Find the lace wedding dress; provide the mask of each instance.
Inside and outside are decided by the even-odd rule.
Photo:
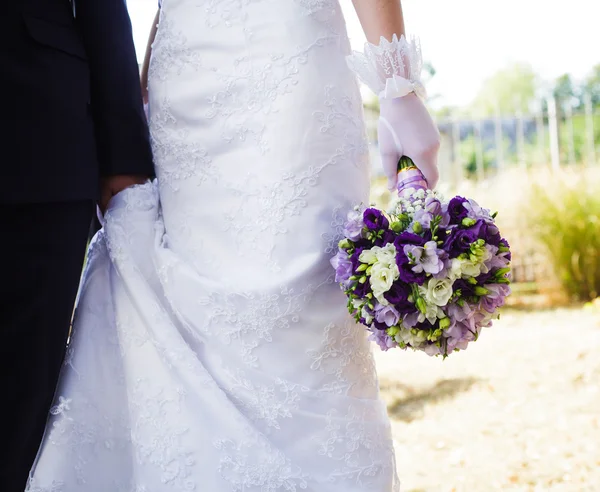
[[[92,243],[74,320],[74,330],[48,426],[28,488],[30,492],[265,492],[305,490],[315,492],[390,492],[398,490],[389,421],[379,395],[374,362],[364,329],[354,324],[347,314],[345,297],[334,281],[329,259],[335,253],[344,218],[352,205],[368,199],[369,175],[359,90],[344,57],[351,52],[338,0],[164,0],[150,70],[150,122],[158,181],[126,190],[112,200],[103,229]]]

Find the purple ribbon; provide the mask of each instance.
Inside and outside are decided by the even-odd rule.
[[[408,169],[401,170],[398,174],[398,179],[397,190],[400,195],[404,194],[406,190],[411,188],[416,190],[421,189],[427,189],[428,186],[426,181],[421,172],[416,168],[406,168]]]

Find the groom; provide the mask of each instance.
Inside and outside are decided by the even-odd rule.
[[[145,181],[153,172],[148,133],[142,106],[137,64],[128,15],[124,0],[78,0],[74,6],[69,0],[18,0],[4,3],[0,33],[0,84],[1,114],[0,149],[0,399],[4,416],[0,433],[0,492],[22,492],[41,440],[63,357],[95,202],[104,208],[112,196],[128,186]]]

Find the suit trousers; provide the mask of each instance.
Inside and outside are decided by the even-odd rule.
[[[5,492],[23,492],[30,469],[35,459],[44,431],[64,356],[75,300],[77,293],[94,209],[92,201],[75,201],[71,202],[36,204],[0,203],[0,257],[2,275],[0,287],[0,383],[4,420],[0,434],[0,491]]]

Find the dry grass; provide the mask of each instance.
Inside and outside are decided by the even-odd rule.
[[[465,352],[454,354],[447,360],[431,359],[420,353],[389,352],[377,355],[384,399],[388,402],[396,442],[399,472],[405,492],[565,491],[579,492],[600,490],[600,327],[600,311],[574,308],[539,312],[508,312],[494,327],[483,332],[481,339]]]

